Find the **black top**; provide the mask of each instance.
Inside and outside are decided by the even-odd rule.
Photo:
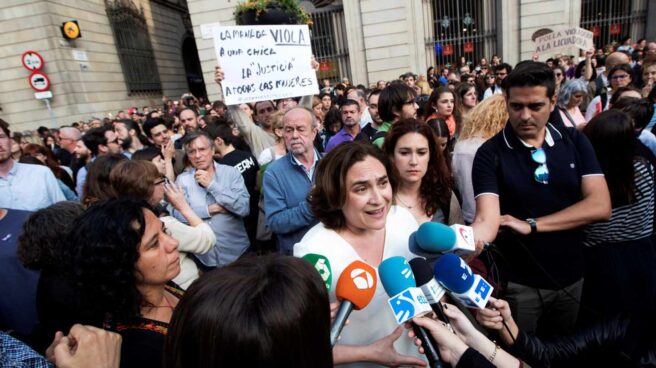
[[[372,141],[373,143],[374,137],[378,131],[377,129],[373,127],[371,123],[368,123],[361,129],[361,133],[365,135],[371,143]]]
[[[249,152],[238,150],[234,150],[216,161],[220,164],[231,166],[236,168],[241,174],[244,180],[247,189],[251,198],[255,197],[257,202],[257,197],[255,193],[257,174],[259,170],[259,165],[256,158]]]
[[[2,280],[0,284],[0,330],[12,330],[18,333],[19,337],[23,338],[32,333],[37,321],[36,302],[36,290],[39,277],[39,273],[25,268],[19,261],[16,254],[19,236],[23,225],[32,212],[17,210],[7,210],[7,214],[0,221],[0,280]]]
[[[475,196],[487,194],[499,195],[501,215],[508,214],[521,220],[549,215],[571,206],[582,199],[581,185],[583,176],[603,175],[591,144],[583,134],[572,128],[558,129],[549,123],[547,127],[553,141],[551,146],[546,140],[542,147],[546,154],[549,177],[548,184],[538,183],[533,176],[538,164],[531,159],[532,147],[527,147],[515,134],[508,122],[505,128],[478,149],[473,164],[472,177]],[[508,262],[504,271],[509,280],[532,287],[551,289],[557,289],[572,284],[582,277],[583,262],[582,253],[583,229],[534,234],[526,236],[517,235],[508,231],[500,233],[495,242]]]

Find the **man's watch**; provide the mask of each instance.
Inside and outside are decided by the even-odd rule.
[[[526,221],[530,226],[531,230],[531,234],[533,234],[537,233],[537,221],[533,218],[527,218]]]

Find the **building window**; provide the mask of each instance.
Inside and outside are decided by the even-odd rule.
[[[112,30],[119,58],[129,94],[152,94],[161,93],[162,89],[156,62],[143,10],[138,8],[131,0],[105,0],[106,10]]]

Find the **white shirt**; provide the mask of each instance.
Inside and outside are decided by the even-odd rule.
[[[393,313],[388,303],[389,298],[378,276],[378,281],[375,294],[371,302],[361,310],[354,310],[349,317],[349,323],[342,332],[339,343],[347,345],[367,345],[392,333],[397,326]],[[294,257],[302,257],[309,253],[321,254],[327,258],[330,264],[332,276],[332,283],[329,296],[332,303],[336,301],[335,290],[339,276],[348,265],[357,259],[364,262],[350,244],[336,232],[325,228],[323,224],[319,223],[310,229],[298,244],[294,245]],[[418,224],[410,212],[403,208],[393,205],[387,217],[383,260],[393,256],[402,256],[409,260],[418,257],[409,250],[408,242],[410,234],[418,229]],[[411,339],[404,335],[395,342],[394,347],[401,354],[415,356],[421,359],[426,357],[419,354]],[[355,363],[344,366],[349,367],[372,367],[377,365],[366,363]]]

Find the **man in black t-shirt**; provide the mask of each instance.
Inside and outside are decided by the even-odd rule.
[[[234,167],[241,173],[250,196],[250,214],[244,218],[244,223],[251,245],[256,244],[256,235],[258,211],[259,194],[256,189],[257,179],[257,174],[259,170],[259,165],[256,158],[249,152],[235,149],[233,144],[237,138],[234,134],[234,130],[230,123],[226,120],[218,120],[215,122],[207,125],[204,129],[209,135],[213,141],[218,157],[216,160],[218,163]]]
[[[475,156],[472,174],[477,213],[472,225],[478,247],[484,242],[495,242],[507,262],[501,270],[509,281],[504,298],[510,302],[513,315],[522,332],[537,332],[542,336],[562,335],[574,327],[578,313],[584,263],[582,254],[583,226],[593,222],[607,220],[611,214],[611,202],[606,182],[589,141],[578,131],[555,126],[549,122],[549,116],[556,104],[554,75],[545,64],[529,61],[519,63],[506,79],[504,92],[507,102],[509,120],[504,129],[481,146]],[[496,237],[500,226],[505,230]]]

